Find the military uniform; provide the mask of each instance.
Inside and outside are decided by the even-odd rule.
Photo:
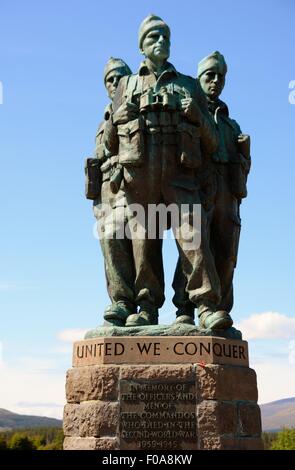
[[[180,74],[168,61],[159,77],[143,61],[137,74],[121,78],[113,103],[114,114],[126,100],[138,106],[138,117],[124,124],[115,124],[111,118],[107,123],[104,134],[104,143],[112,155],[118,155],[118,163],[122,166],[124,179],[122,184],[127,204],[141,204],[147,213],[149,204],[175,204],[180,208],[182,204],[189,204],[189,224],[191,229],[193,205],[200,203],[199,185],[196,173],[202,162],[202,154],[210,154],[216,149],[217,139],[212,118],[208,115],[206,99],[201,89],[193,78]],[[161,243],[160,236],[155,239],[131,239],[135,272],[134,292],[136,305],[150,312],[157,312],[164,302],[164,282]],[[183,271],[186,279],[189,298],[195,304],[211,302],[218,304],[220,300],[220,286],[212,255],[209,248],[207,216],[202,212],[202,242],[196,250],[185,250],[185,240],[180,236],[177,241]],[[108,268],[116,282],[112,288],[123,293],[124,277],[121,272],[121,264],[112,254],[112,240],[104,239],[105,250],[110,254],[105,257]],[[189,119],[181,113],[179,103],[183,96],[189,96],[196,102],[201,110],[202,118],[200,123],[193,115]]]
[[[133,258],[131,241],[124,237],[120,239],[112,238],[106,245],[104,235],[102,231],[105,230],[106,218],[105,213],[109,207],[109,211],[115,211],[117,219],[121,218],[123,225],[126,221],[124,217],[126,203],[124,192],[120,188],[117,193],[112,191],[110,181],[113,174],[113,167],[111,163],[112,156],[107,152],[103,142],[103,137],[106,124],[109,119],[112,112],[112,106],[110,103],[105,110],[104,120],[99,126],[96,137],[96,146],[95,153],[100,162],[101,179],[102,181],[99,197],[94,201],[94,213],[100,225],[100,242],[105,261],[105,273],[106,277],[108,293],[113,305],[120,301],[127,306],[131,313],[135,311],[133,286],[134,284],[134,267],[132,262]],[[119,283],[114,276],[114,272],[110,267],[113,263],[114,258],[120,268]],[[106,320],[111,320],[113,315],[108,312],[105,316]],[[116,285],[117,289],[112,288]]]
[[[237,143],[241,130],[237,122],[230,118],[227,105],[218,99],[214,101],[208,100],[208,109],[214,118],[217,125],[219,140],[218,150],[212,156],[212,160],[203,171],[203,179],[201,195],[202,203],[207,210],[210,228],[210,247],[214,257],[216,269],[220,280],[221,292],[220,302],[216,306],[218,310],[230,312],[233,306],[233,277],[237,259],[241,223],[239,211],[240,202],[247,194],[246,183],[251,164],[250,155],[247,151],[243,154]],[[194,305],[189,301],[189,297],[186,292],[186,282],[181,270],[180,261],[178,263],[173,282],[175,293],[173,300],[180,314],[186,312],[193,315]]]
[[[106,239],[101,235],[107,218],[107,214],[115,210],[121,217],[125,205],[124,192],[115,186],[113,161],[116,157],[106,150],[103,139],[105,127],[112,113],[112,102],[105,109],[103,121],[100,124],[97,131],[95,141],[95,159],[90,159],[92,164],[94,162],[99,167],[99,176],[95,182],[94,188],[96,195],[93,204],[94,214],[97,219],[99,224],[100,242],[105,261],[105,272],[108,291],[112,304],[106,308],[104,318],[114,324],[119,325],[123,325],[127,316],[135,311],[133,288],[134,282],[134,267],[132,263],[132,245],[128,239],[113,239],[106,248],[104,241]],[[120,59],[111,57],[107,63],[104,70],[104,82],[111,100],[120,76],[124,76],[131,74],[131,70],[125,62]],[[112,288],[113,285],[117,284],[113,271],[109,269],[112,263],[112,257],[120,261],[120,268],[121,292]],[[112,79],[108,88],[108,79]],[[122,223],[127,223],[123,218]]]
[[[210,212],[210,221],[211,226],[210,231],[210,243],[212,251],[214,255],[216,267],[221,283],[221,301],[218,309],[230,312],[233,306],[233,276],[237,261],[241,222],[239,210],[241,199],[247,196],[246,183],[247,176],[250,169],[250,155],[243,155],[240,151],[237,143],[238,137],[242,132],[238,123],[229,117],[228,108],[221,100],[217,100],[208,104],[210,112],[214,115],[217,125],[219,133],[219,147],[218,152],[213,155],[213,160],[214,176],[216,179],[216,192],[213,206]]]

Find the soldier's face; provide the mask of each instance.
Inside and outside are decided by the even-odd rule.
[[[159,27],[149,32],[145,37],[143,41],[142,49],[142,53],[149,59],[154,63],[159,64],[157,63],[162,63],[167,60],[170,54],[170,41],[168,29],[164,27]]]
[[[209,98],[213,100],[218,98],[222,91],[224,87],[225,83],[225,75],[221,73],[218,69],[210,69],[202,74],[199,80],[202,88],[205,93]]]
[[[115,70],[114,70],[110,72],[109,73],[106,78],[105,84],[109,98],[112,100],[113,100],[117,88],[120,80],[124,75],[119,71]]]

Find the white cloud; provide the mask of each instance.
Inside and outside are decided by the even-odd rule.
[[[258,400],[260,404],[278,400],[285,398],[294,397],[295,393],[295,368],[286,361],[284,362],[273,362],[270,360],[266,362],[250,364],[251,366],[256,372],[259,395]]]
[[[3,364],[3,345],[1,341],[0,342],[0,368]]]
[[[0,371],[0,407],[16,413],[53,417],[61,419],[65,400],[65,382],[66,370],[53,370],[48,373],[47,369],[41,370],[39,365],[38,371],[22,367],[10,367],[6,364],[2,364]]]
[[[65,329],[67,330],[60,331],[58,334],[58,339],[65,342],[69,342],[74,343],[72,342],[83,340],[86,332],[89,330],[87,329]]]
[[[30,373],[37,373],[45,371],[54,371],[56,367],[56,363],[54,359],[50,358],[33,357],[29,356],[25,356],[18,359],[18,363],[20,364],[20,368],[23,370],[28,370],[32,372]]]
[[[293,340],[289,342],[288,349],[289,354],[288,359],[289,359],[289,363],[294,366],[295,364],[295,340]]]
[[[243,337],[246,339],[290,339],[295,337],[295,318],[290,317],[276,312],[265,312],[258,314],[254,314],[249,317],[242,320],[240,322],[237,326],[238,329],[242,331]]]
[[[56,346],[52,349],[52,351],[54,354],[65,355],[69,357],[71,357],[72,349],[72,344],[64,344]]]
[[[0,407],[16,413],[22,414],[52,417],[61,419],[65,402],[65,389],[66,371],[70,366],[70,356],[65,360],[61,360],[60,356],[50,354],[46,355],[42,355],[18,357],[12,362],[0,361]]]

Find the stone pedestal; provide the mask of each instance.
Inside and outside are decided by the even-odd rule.
[[[98,338],[74,343],[73,366],[67,373],[66,387],[67,403],[64,410],[64,450],[173,450],[262,449],[260,409],[257,404],[256,372],[248,367],[247,342],[238,340],[227,340],[215,337],[186,337],[124,337]]]

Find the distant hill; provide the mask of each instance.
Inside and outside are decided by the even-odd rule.
[[[45,417],[25,415],[17,414],[4,409],[0,409],[0,431],[4,431],[14,429],[24,428],[45,427],[62,427],[62,421],[57,419]]]
[[[295,428],[295,396],[290,398],[283,399],[261,405],[260,405],[262,417],[262,427],[264,431],[277,431],[284,427]]]

